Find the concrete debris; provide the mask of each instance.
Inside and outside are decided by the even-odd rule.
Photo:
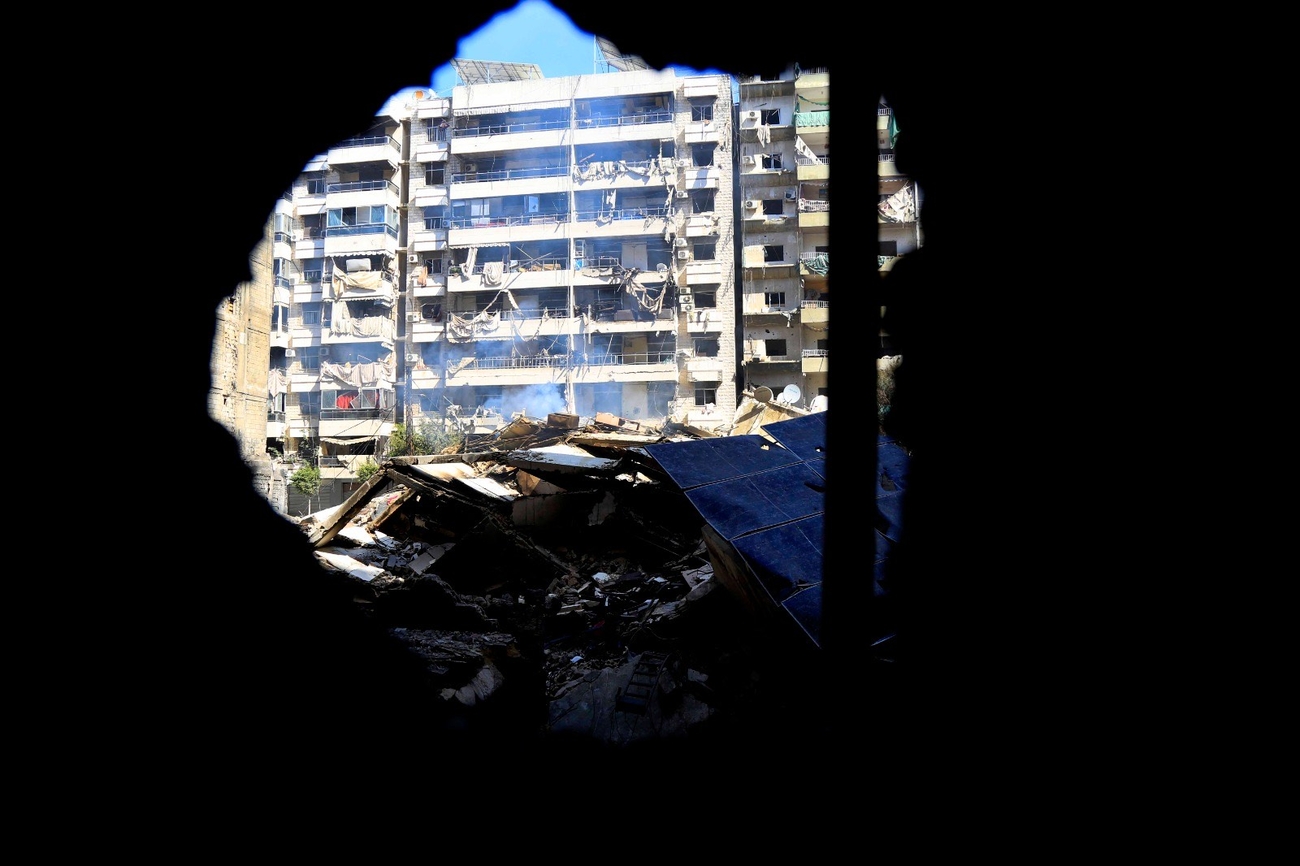
[[[300,522],[323,564],[356,579],[355,599],[362,611],[423,662],[429,686],[443,700],[449,727],[479,726],[523,736],[579,736],[614,746],[760,726],[783,717],[762,696],[810,693],[784,681],[815,665],[810,647],[751,615],[717,580],[702,530],[703,518],[643,455],[629,456],[638,446],[612,445],[598,457],[583,457],[580,448],[536,448],[523,430],[546,442],[565,432],[592,442],[604,428],[636,428],[604,416],[597,428],[577,429],[563,416],[563,429],[515,424],[511,451],[391,459],[346,504]],[[582,506],[519,508],[519,502],[566,501]],[[517,454],[529,464],[525,474],[509,462]],[[456,463],[455,467],[424,469],[422,463]],[[491,475],[492,486],[463,483]],[[817,702],[816,688],[803,707]],[[590,519],[597,506],[604,518]]]

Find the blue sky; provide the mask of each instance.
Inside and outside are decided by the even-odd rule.
[[[598,72],[594,35],[578,29],[566,15],[544,0],[523,0],[516,7],[497,15],[474,32],[459,40],[456,57],[474,60],[534,63],[540,66],[543,76],[553,78]],[[433,69],[432,63],[445,59],[430,57],[432,74],[430,82],[417,82],[393,95],[385,105],[406,103],[415,89],[433,90],[438,96],[449,97],[452,89],[458,82],[454,69],[447,63]],[[696,70],[674,66],[679,74],[720,73],[718,69]],[[620,50],[636,55],[635,46],[618,46]]]

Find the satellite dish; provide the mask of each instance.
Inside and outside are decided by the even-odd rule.
[[[826,395],[817,395],[812,400],[810,404],[810,409],[815,412],[825,411],[827,407],[827,399]]]
[[[661,277],[666,275],[668,270],[667,266],[663,263],[659,263],[657,266],[657,272]]]
[[[761,403],[770,403],[773,397],[773,393],[771,389],[765,386],[758,386],[754,392],[754,398]]]
[[[777,397],[777,402],[781,403],[792,404],[796,403],[800,398],[801,392],[797,385],[792,383],[786,386],[780,396]]]

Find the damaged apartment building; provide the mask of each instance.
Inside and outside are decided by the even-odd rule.
[[[274,272],[266,440],[270,452],[315,458],[321,471],[320,507],[341,504],[357,487],[359,465],[384,459],[395,424],[467,434],[491,433],[519,417],[612,415],[649,428],[679,425],[703,435],[727,435],[744,393],[815,411],[826,409],[828,364],[829,81],[827,72],[792,70],[777,81],[739,80],[725,74],[685,75],[617,63],[624,71],[546,79],[535,64],[453,60],[460,82],[446,99],[422,90],[310,161],[272,213]]]

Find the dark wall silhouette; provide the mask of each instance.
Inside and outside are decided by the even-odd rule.
[[[197,223],[192,236],[172,240],[202,247],[203,267],[168,297],[170,368],[175,376],[168,407],[191,455],[183,470],[211,473],[200,491],[174,491],[162,467],[167,502],[144,513],[157,580],[144,614],[130,618],[131,682],[183,767],[346,759],[375,746],[363,732],[387,732],[380,761],[397,761],[394,736],[426,762],[519,757],[534,745],[500,743],[475,753],[430,744],[420,719],[429,709],[416,664],[357,618],[346,581],[323,579],[299,530],[280,518],[256,493],[232,438],[206,414],[215,306],[249,275],[247,257],[262,235],[264,220],[309,158],[354,132],[399,89],[429,84],[433,69],[454,56],[457,41],[514,4],[440,5],[436,23],[380,60],[317,76],[282,58],[292,21],[246,19],[205,21],[205,39],[157,46],[147,70],[118,70],[119,88],[137,102],[164,102],[173,87],[202,98],[200,114],[161,149],[158,181],[197,189],[205,209],[183,216]],[[746,39],[665,38],[652,21],[666,10],[612,14],[609,4],[555,2],[578,25],[658,67],[673,63],[776,78],[790,64],[830,67],[836,88],[836,320],[872,323],[861,333],[874,335],[876,309],[888,302],[906,365],[900,376],[895,419],[918,450],[913,466],[916,488],[944,501],[941,508],[914,507],[918,538],[898,577],[907,630],[900,659],[929,674],[942,670],[955,639],[975,638],[979,629],[949,615],[948,591],[967,603],[978,599],[969,576],[953,574],[951,551],[976,538],[953,511],[980,504],[969,465],[973,447],[959,436],[975,406],[959,377],[935,359],[977,347],[971,333],[985,301],[970,279],[945,262],[969,206],[956,178],[977,160],[960,156],[962,135],[979,128],[978,94],[969,79],[942,87],[872,60],[870,40],[854,45],[812,38],[791,58]],[[835,731],[855,740],[914,711],[893,702],[906,678],[862,663],[869,653],[855,642],[854,626],[870,574],[869,521],[859,519],[873,454],[875,352],[848,331],[837,340],[828,462],[839,474],[829,484],[826,637],[828,669],[845,684],[845,694],[828,707]],[[900,162],[925,188],[926,248],[898,265],[886,292],[875,272],[874,106],[883,91],[901,118]],[[218,733],[196,741],[185,734],[200,725]],[[435,732],[453,744],[473,732]],[[323,68],[331,68],[328,47],[318,45]],[[239,68],[258,57],[252,80]],[[927,543],[940,543],[944,554],[925,551]]]

